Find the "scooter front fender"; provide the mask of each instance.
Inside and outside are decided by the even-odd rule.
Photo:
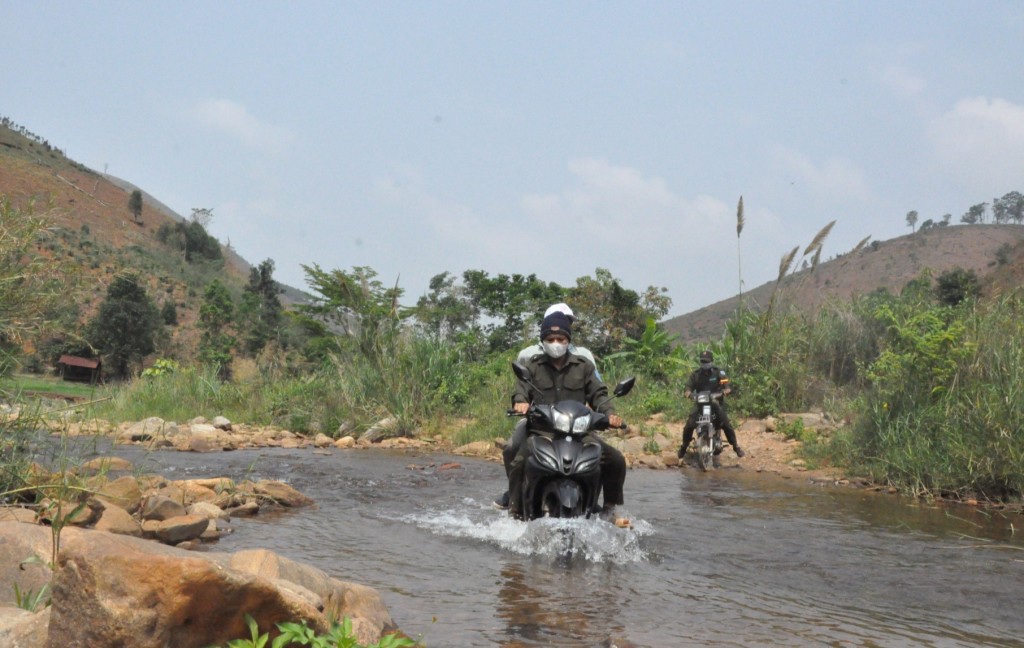
[[[558,480],[558,482],[555,486],[558,498],[563,509],[572,510],[576,508],[583,496],[581,487],[577,482],[568,479]]]

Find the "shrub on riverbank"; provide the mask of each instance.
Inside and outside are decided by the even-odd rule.
[[[937,298],[928,275],[911,282],[899,296],[880,291],[844,303],[832,302],[813,314],[781,308],[769,315],[746,314],[732,323],[725,338],[713,346],[741,388],[734,409],[753,415],[819,407],[852,424],[849,429],[807,445],[813,460],[841,466],[910,493],[994,498],[1019,497],[1024,490],[1024,301],[1019,295],[982,303],[968,297],[956,304]]]

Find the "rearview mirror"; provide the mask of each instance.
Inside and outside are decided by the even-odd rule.
[[[630,392],[634,386],[637,378],[633,376],[620,381],[614,388],[613,393],[616,397],[622,396]]]

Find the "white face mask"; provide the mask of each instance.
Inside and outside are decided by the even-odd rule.
[[[547,355],[553,358],[561,358],[567,351],[568,344],[564,343],[552,342],[542,341],[542,347]]]

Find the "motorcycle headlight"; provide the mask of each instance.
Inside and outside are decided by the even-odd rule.
[[[556,430],[568,433],[571,429],[572,424],[572,420],[571,416],[560,411],[554,410],[553,412],[553,424]]]
[[[572,428],[572,432],[577,433],[581,433],[585,432],[589,429],[591,421],[591,414],[586,414],[588,415],[581,416],[575,419]]]

